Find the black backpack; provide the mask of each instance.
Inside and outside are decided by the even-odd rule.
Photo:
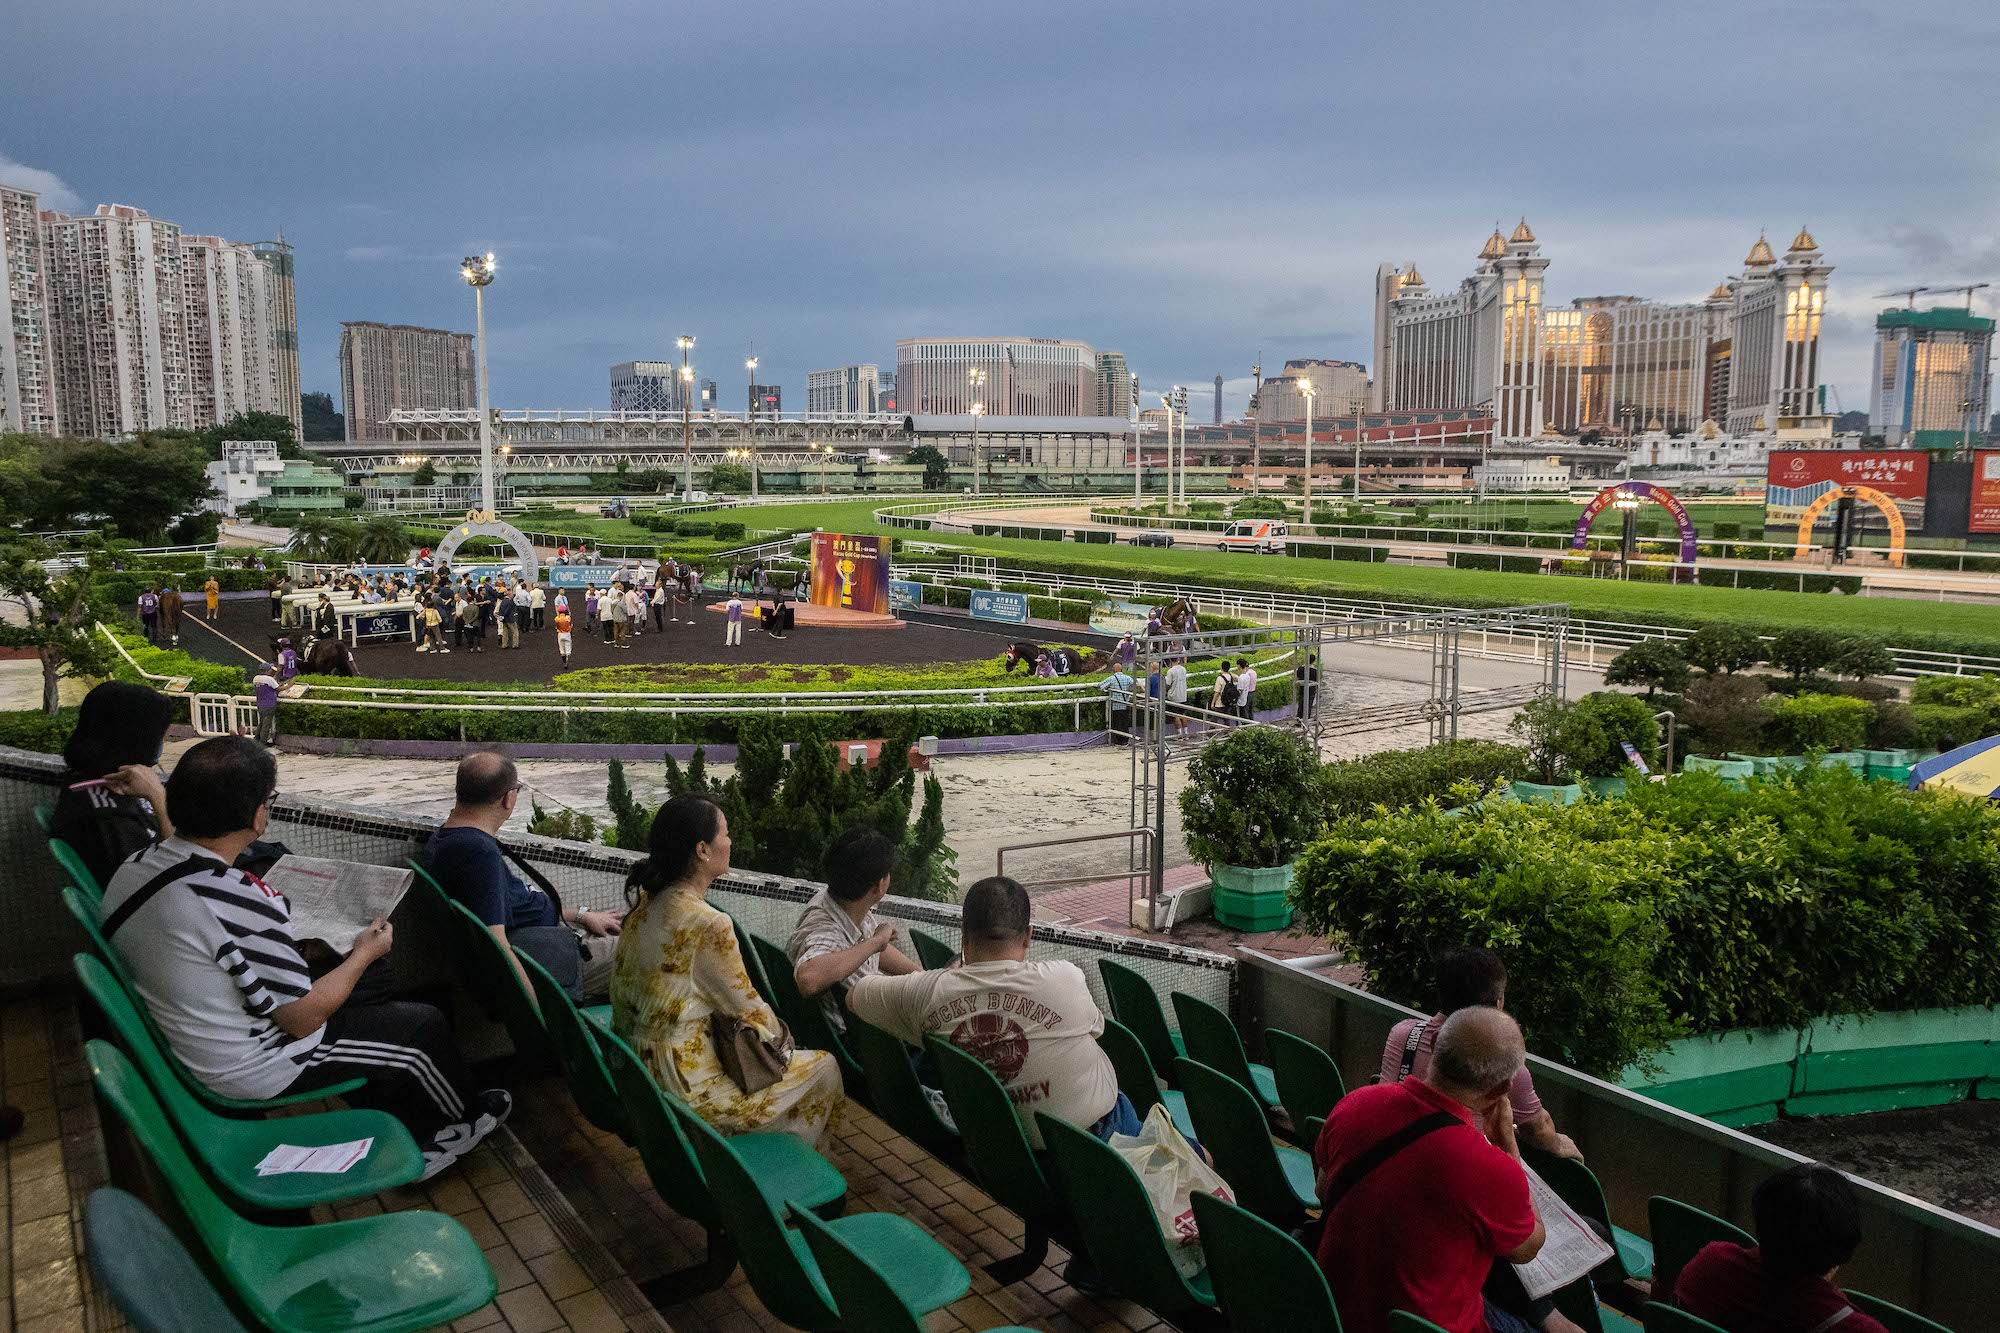
[[[1222,698],[1223,705],[1227,708],[1234,707],[1240,702],[1240,691],[1238,683],[1234,676],[1225,676]]]

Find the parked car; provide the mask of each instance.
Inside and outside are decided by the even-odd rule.
[[[1172,533],[1155,530],[1149,530],[1137,534],[1130,539],[1133,546],[1155,547],[1171,547],[1175,544]]]
[[[1288,523],[1278,520],[1257,519],[1236,521],[1225,530],[1218,543],[1221,550],[1282,554],[1289,534]]]

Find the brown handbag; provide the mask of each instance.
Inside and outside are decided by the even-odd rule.
[[[779,1019],[780,1036],[775,1039],[766,1039],[755,1026],[731,1015],[716,1011],[710,1015],[711,1036],[721,1068],[745,1094],[756,1094],[775,1084],[785,1076],[795,1045],[793,1036],[783,1021]]]

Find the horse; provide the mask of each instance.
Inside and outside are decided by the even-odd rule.
[[[1161,620],[1164,628],[1169,634],[1178,635],[1190,632],[1189,625],[1196,613],[1194,606],[1190,599],[1183,596],[1166,607],[1161,614]]]
[[[1087,660],[1084,654],[1073,648],[1060,647],[1044,648],[1029,641],[1018,641],[1010,644],[1005,657],[1007,675],[1011,674],[1016,664],[1024,665],[1032,672],[1038,659],[1045,653],[1050,657],[1056,675],[1060,677],[1085,671]]]
[[[305,658],[304,670],[305,674],[356,677],[360,675],[353,651],[346,643],[337,639],[323,638],[313,644]]]

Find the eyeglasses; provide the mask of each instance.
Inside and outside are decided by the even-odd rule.
[[[265,798],[263,804],[267,806],[274,806],[280,798],[281,794],[280,790],[274,789]]]

